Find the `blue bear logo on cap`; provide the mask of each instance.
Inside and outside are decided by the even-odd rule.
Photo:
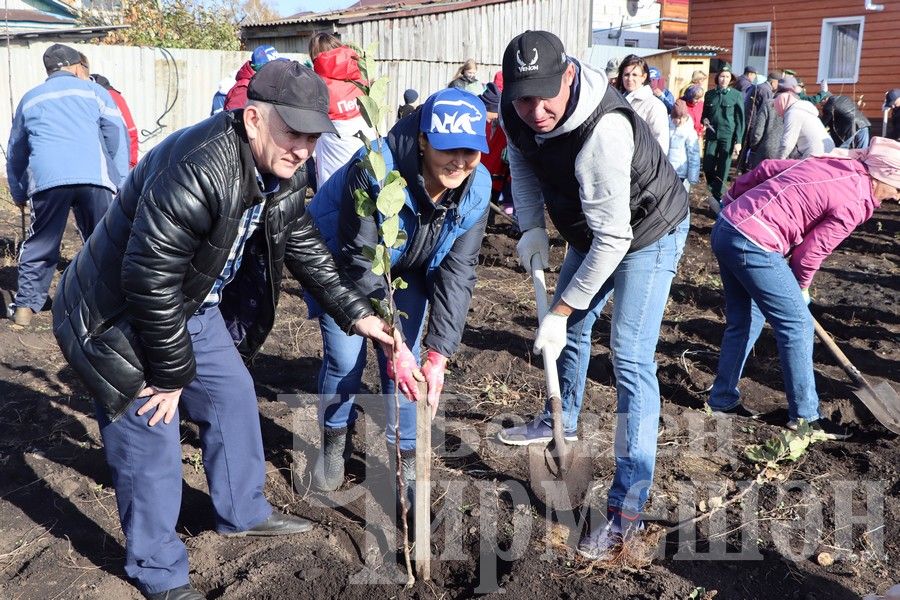
[[[274,47],[267,45],[256,47],[251,56],[251,64],[255,69],[259,69],[260,67],[273,60],[279,58],[279,55],[277,51]]]
[[[483,120],[483,115],[476,106],[464,100],[439,100],[434,103],[432,111],[430,133],[465,133],[473,135],[477,133],[471,124]]]

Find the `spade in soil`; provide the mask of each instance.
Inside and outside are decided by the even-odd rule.
[[[844,369],[855,385],[854,393],[863,403],[877,420],[888,429],[895,433],[900,434],[900,399],[895,389],[886,381],[870,377],[866,378],[851,362],[817,320],[813,319],[816,333],[840,365]]]
[[[552,507],[559,511],[574,510],[581,505],[592,475],[592,465],[588,454],[580,442],[566,443],[563,427],[560,387],[555,360],[544,351],[543,358],[547,391],[551,404],[553,438],[546,447],[542,448],[538,445],[529,445],[529,480],[534,495],[547,506]],[[532,268],[532,279],[534,285],[539,323],[547,312],[548,304],[544,274],[540,268]]]

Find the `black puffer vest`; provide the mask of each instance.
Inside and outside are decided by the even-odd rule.
[[[519,150],[539,177],[548,212],[553,223],[566,241],[581,252],[589,251],[593,235],[581,207],[579,183],[575,173],[576,158],[596,125],[603,116],[612,111],[619,111],[627,116],[633,127],[635,145],[631,168],[631,224],[633,235],[630,251],[638,250],[656,241],[674,229],[688,214],[688,196],[682,184],[645,121],[638,116],[617,90],[609,87],[593,113],[576,129],[566,134],[545,140],[540,146],[535,140],[535,134],[517,115],[511,103],[504,103],[501,109],[504,125],[509,139]]]

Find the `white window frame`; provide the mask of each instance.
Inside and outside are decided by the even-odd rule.
[[[764,72],[768,72],[769,58],[771,45],[772,23],[768,21],[766,22],[738,23],[734,25],[733,39],[732,68],[735,75],[741,74],[746,66],[743,62],[746,51],[746,34],[755,32],[766,31],[766,50]]]
[[[822,29],[820,41],[820,49],[817,82],[821,82],[828,77],[828,67],[831,61],[831,40],[835,26],[851,24],[859,24],[859,37],[857,49],[854,76],[850,78],[827,79],[829,83],[848,84],[857,83],[859,79],[859,68],[864,35],[865,16],[849,16],[847,17],[826,18],[822,20]]]

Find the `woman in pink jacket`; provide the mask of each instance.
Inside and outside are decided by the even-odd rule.
[[[717,374],[708,403],[714,412],[749,417],[755,414],[743,407],[737,386],[747,357],[767,320],[772,327],[778,347],[788,405],[790,429],[795,429],[801,418],[834,440],[850,437],[845,429],[820,416],[813,370],[813,323],[808,308],[810,283],[825,258],[881,205],[883,200],[900,198],[900,143],[876,136],[868,149],[824,155],[803,160],[765,160],[754,170],[740,177],[723,198],[724,207],[712,231],[711,246],[719,264],[724,289],[726,320]]]

